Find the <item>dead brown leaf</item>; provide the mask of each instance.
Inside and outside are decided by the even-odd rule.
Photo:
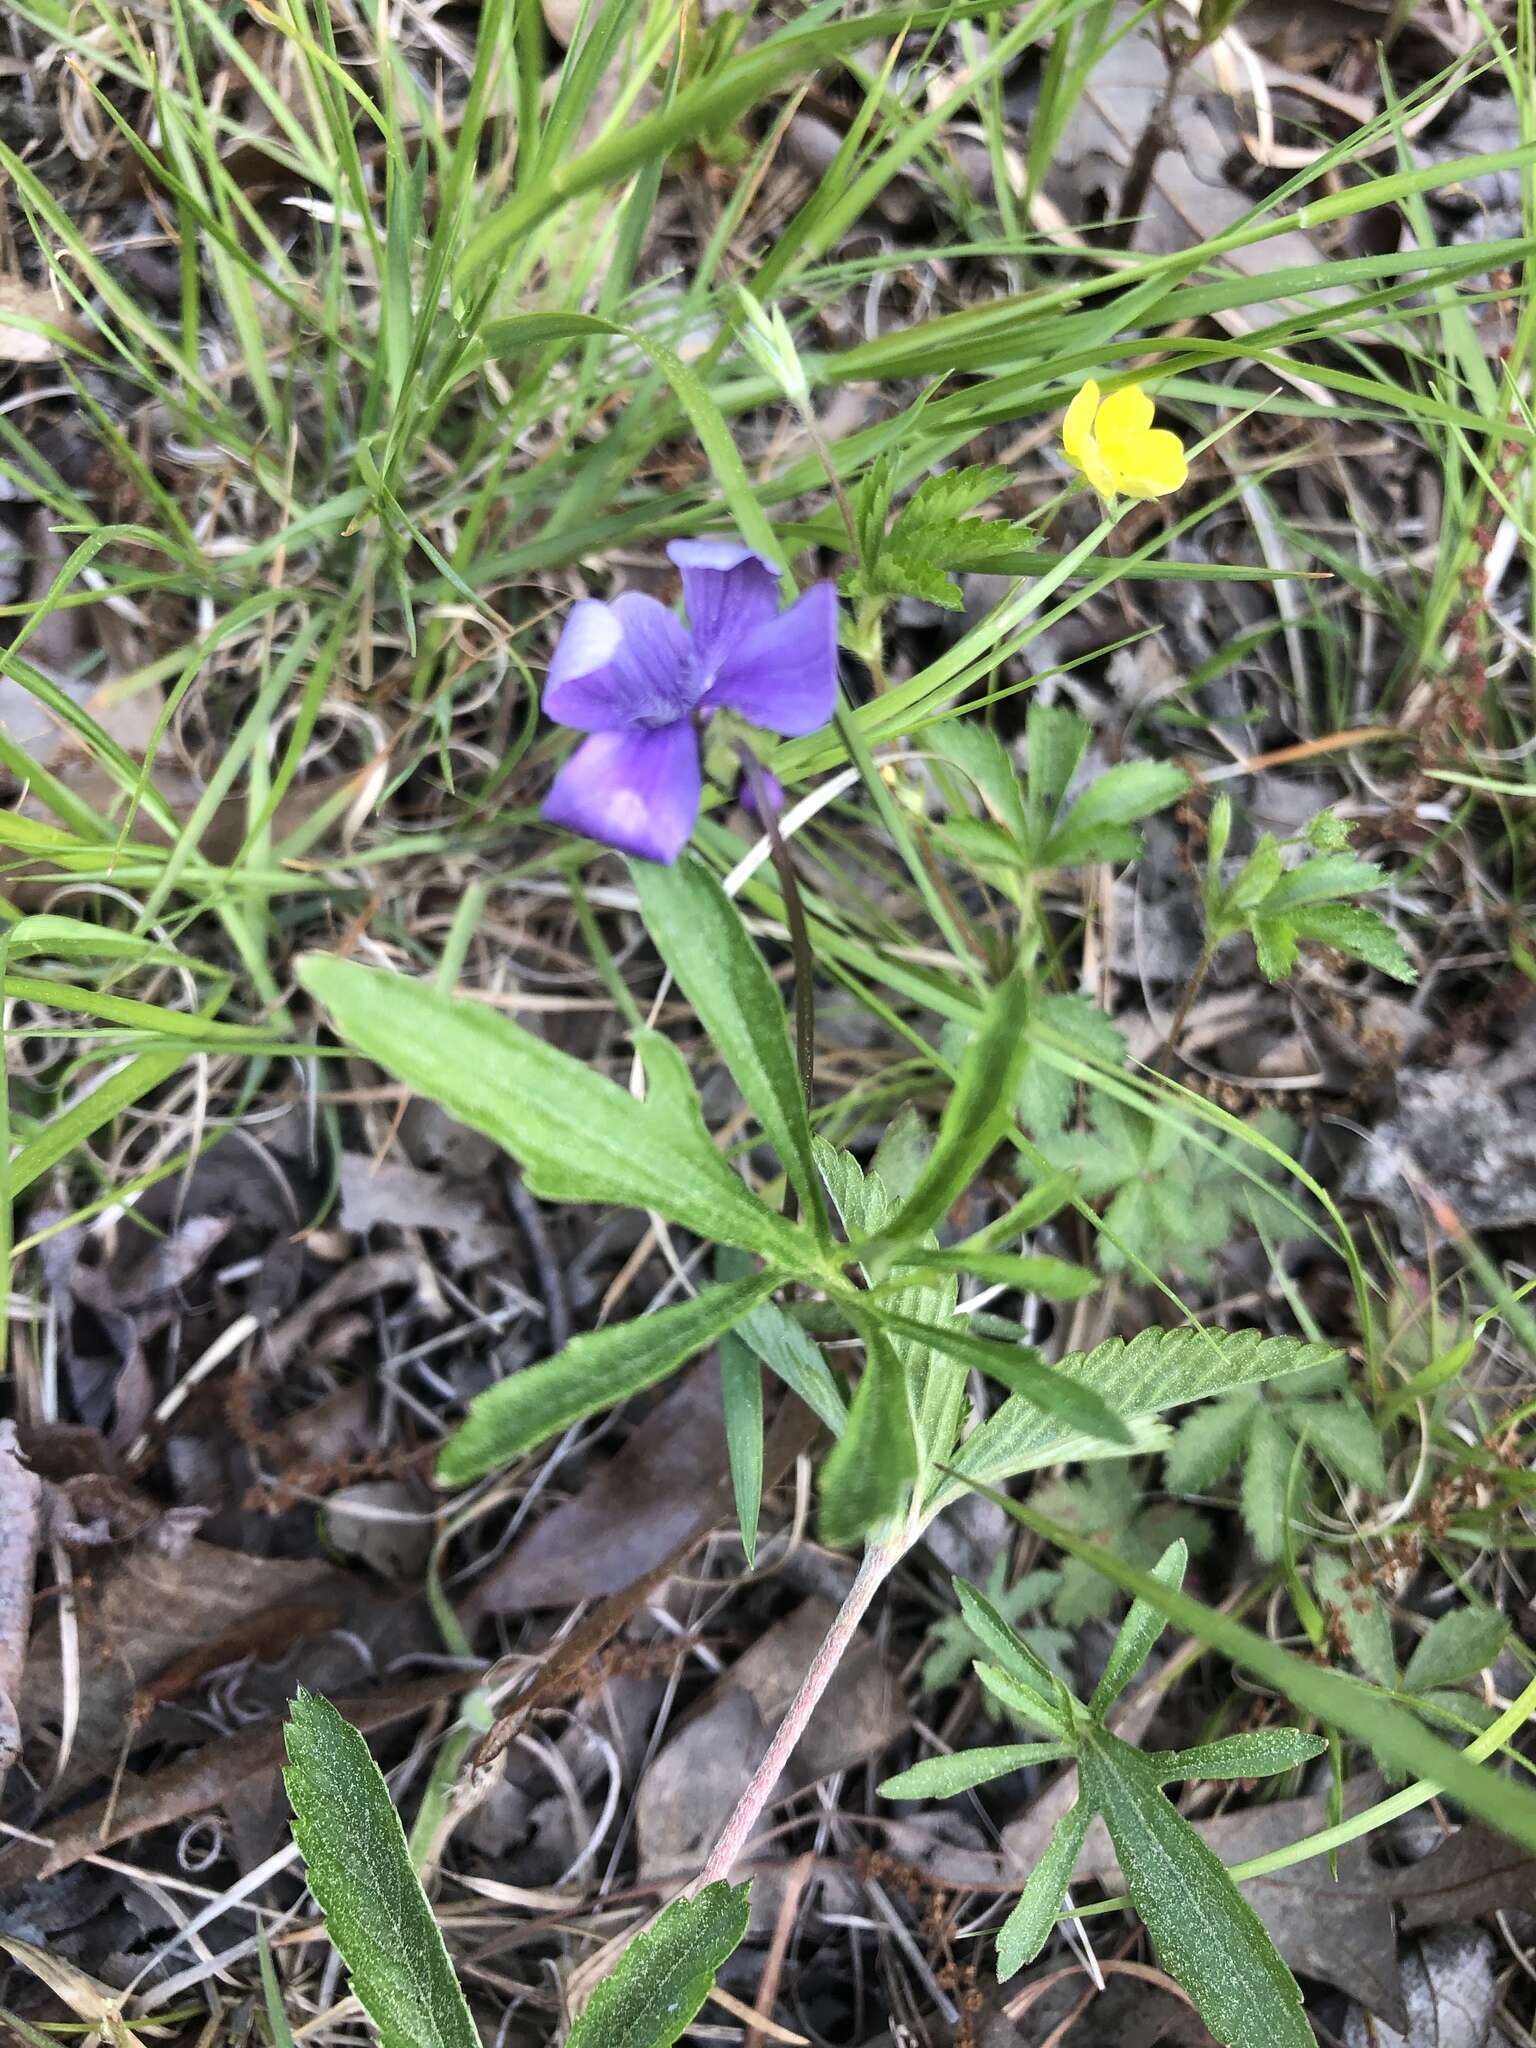
[[[475,1615],[495,1615],[559,1607],[612,1594],[644,1575],[668,1553],[697,1517],[701,1474],[721,1473],[726,1455],[718,1369],[707,1363],[682,1378],[639,1426],[613,1458],[595,1470],[577,1494],[534,1523],[479,1586],[471,1607]]]
[[[560,1698],[624,1624],[732,1509],[730,1479],[722,1473],[704,1500],[692,1525],[666,1555],[636,1581],[598,1604],[556,1647],[530,1683],[502,1715],[476,1753],[476,1773],[484,1776],[538,1707]],[[764,1491],[776,1486],[817,1436],[821,1425],[797,1399],[787,1398],[781,1404],[768,1431],[764,1452]]]
[[[1487,2048],[1499,1996],[1495,1943],[1480,1927],[1447,1927],[1405,1948],[1402,1961],[1404,2004],[1401,2028],[1388,2025],[1358,2005],[1351,2007],[1343,2032],[1345,2048]]]
[[[350,1578],[321,1561],[248,1557],[196,1539],[168,1552],[140,1544],[109,1560],[78,1589],[78,1722],[68,1783],[75,1783],[117,1763],[142,1695],[150,1707],[167,1691],[147,1691],[180,1666],[183,1691],[208,1671],[252,1653],[263,1643],[272,1656],[302,1633],[336,1625],[349,1611]],[[56,1616],[50,1616],[35,1633],[17,1705],[30,1742],[60,1721],[67,1669]]]
[[[735,1686],[727,1686],[662,1748],[644,1777],[637,1797],[636,1826],[641,1881],[692,1878],[746,1789],[768,1745],[769,1731],[753,1699]],[[759,1853],[761,1845],[753,1841],[746,1852],[749,1858]]]
[[[515,1239],[512,1231],[487,1219],[483,1195],[473,1187],[398,1161],[376,1162],[366,1154],[344,1152],[340,1161],[340,1219],[343,1229],[362,1236],[378,1225],[439,1231],[449,1239],[455,1258],[466,1268],[505,1258]]]
[[[261,1774],[275,1771],[286,1761],[282,1722],[275,1718],[192,1751],[164,1769],[126,1780],[119,1793],[73,1813],[46,1842],[19,1841],[0,1849],[0,1881],[10,1886],[37,1877],[48,1877],[145,1830],[172,1825],[219,1806],[231,1792]],[[369,1733],[409,1718],[463,1691],[474,1675],[460,1670],[435,1673],[400,1686],[389,1694],[337,1695],[332,1702],[359,1731]]]
[[[48,285],[32,284],[15,275],[0,275],[0,361],[21,365],[36,364],[51,360],[58,353],[57,344],[48,336],[18,324],[21,320],[43,323],[67,337],[78,337],[79,329],[74,317],[63,308]]]
[[[1498,1910],[1536,1911],[1536,1856],[1507,1838],[1476,1825],[1461,1826],[1423,1860],[1382,1878],[1384,1888],[1403,1909],[1402,1927],[1408,1931],[1473,1920]]]
[[[17,1702],[30,1634],[37,1555],[42,1529],[42,1483],[21,1459],[14,1422],[0,1422],[0,1782],[20,1752],[21,1739]]]
[[[1223,233],[1251,210],[1251,199],[1231,182],[1226,167],[1239,137],[1230,102],[1212,71],[1201,62],[1184,73],[1188,88],[1177,92],[1168,129],[1169,146],[1160,152],[1130,245],[1145,254],[1172,254]],[[1097,200],[1110,218],[1117,218],[1127,177],[1140,142],[1161,107],[1169,70],[1155,36],[1143,30],[1120,36],[1098,60],[1062,133],[1053,161],[1052,192],[1075,221]],[[1304,231],[1293,229],[1222,259],[1251,275],[1326,262],[1325,252]],[[1284,304],[1231,309],[1219,316],[1229,330],[1240,333],[1283,316]],[[1340,295],[1323,287],[1308,296],[1323,302]]]

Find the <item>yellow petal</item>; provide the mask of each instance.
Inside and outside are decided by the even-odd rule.
[[[1155,498],[1181,489],[1187,477],[1187,464],[1183,448],[1176,434],[1166,429],[1149,429],[1111,458],[1118,488],[1126,494],[1138,498]]]
[[[1151,428],[1153,419],[1153,403],[1141,387],[1132,385],[1110,394],[1099,408],[1094,425],[1095,436],[1112,461],[1120,448]]]
[[[1086,471],[1085,452],[1092,447],[1095,414],[1099,407],[1099,387],[1091,378],[1082,387],[1070,403],[1063,423],[1062,436],[1064,451],[1069,462],[1076,468]]]
[[[1083,446],[1081,461],[1078,465],[1092,487],[1104,498],[1109,499],[1116,495],[1119,488],[1116,471],[1106,459],[1095,441],[1090,438]]]

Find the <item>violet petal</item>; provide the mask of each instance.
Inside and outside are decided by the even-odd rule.
[[[707,708],[730,707],[751,722],[786,736],[802,736],[820,729],[831,718],[836,702],[838,609],[835,585],[825,581],[810,587],[788,610],[763,622],[729,648],[713,684],[701,701]]]
[[[666,553],[681,572],[688,623],[701,671],[709,677],[716,672],[729,647],[761,623],[774,617],[778,609],[778,568],[739,542],[708,538],[670,542]]]
[[[580,744],[561,769],[541,810],[546,820],[625,852],[667,864],[674,862],[691,835],[700,802],[701,776],[697,735],[690,723],[682,721],[647,731],[597,733]]]
[[[544,711],[554,721],[592,733],[653,728],[687,714],[697,688],[690,680],[689,639],[673,612],[643,593],[624,592],[610,604],[584,599],[571,608],[551,661],[543,697]]]

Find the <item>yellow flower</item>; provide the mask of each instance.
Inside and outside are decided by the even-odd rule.
[[[1125,386],[1101,400],[1098,384],[1089,379],[1071,401],[1063,426],[1063,447],[1068,460],[1104,499],[1120,495],[1147,500],[1177,491],[1186,481],[1187,466],[1182,444],[1171,430],[1153,427],[1153,403],[1139,386]]]

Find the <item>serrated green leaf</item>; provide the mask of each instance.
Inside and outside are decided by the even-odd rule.
[[[653,1209],[708,1241],[737,1245],[802,1270],[812,1252],[811,1239],[755,1198],[711,1142],[690,1083],[676,1079],[680,1056],[663,1040],[641,1040],[648,1073],[665,1073],[668,1084],[645,1102],[482,1003],[443,995],[429,984],[330,956],[308,954],[298,962],[299,981],[327,1010],[339,1035],[414,1091],[440,1104],[461,1122],[491,1138],[522,1163],[530,1190],[546,1200],[607,1203]]]
[[[866,1331],[865,1366],[849,1411],[845,1429],[823,1464],[820,1481],[820,1536],[832,1549],[850,1546],[903,1513],[918,1469],[917,1448],[904,1373],[886,1335],[873,1326]]]
[[[1248,925],[1254,944],[1260,971],[1269,982],[1276,983],[1294,970],[1298,956],[1297,939],[1291,923],[1286,918],[1271,918],[1256,913],[1249,916]]]
[[[628,864],[648,931],[756,1117],[808,1215],[826,1236],[825,1213],[812,1152],[810,1124],[788,1035],[783,998],[736,907],[710,870],[693,855],[686,855],[670,867],[635,859]]]
[[[598,1984],[567,2038],[567,2048],[671,2048],[691,2023],[710,1994],[717,1971],[744,1938],[749,1919],[749,1883],[732,1886],[722,1881],[705,1886],[696,1896],[674,1899],[654,1925],[629,1944],[615,1968]]]
[[[1091,998],[1080,994],[1053,994],[1038,998],[1031,1013],[1031,1045],[1016,1097],[1019,1118],[1040,1139],[1060,1132],[1074,1109],[1079,1082],[1050,1062],[1034,1037],[1035,1029],[1065,1039],[1077,1057],[1089,1059],[1113,1070],[1124,1065],[1125,1037]]]
[[[1272,1413],[1262,1408],[1255,1414],[1249,1433],[1241,1493],[1242,1516],[1260,1556],[1270,1563],[1284,1554],[1287,1492],[1294,1450],[1293,1440]]]
[[[1055,867],[1099,860],[1132,859],[1140,848],[1139,836],[1128,829],[1135,822],[1178,800],[1190,787],[1189,775],[1172,764],[1148,760],[1118,764],[1101,775],[1086,789],[1049,834],[1039,857],[1043,866]]]
[[[761,1362],[735,1329],[724,1332],[719,1340],[719,1362],[723,1415],[729,1468],[742,1543],[748,1567],[754,1566],[761,1505],[764,1464],[764,1412]],[[716,1256],[716,1280],[726,1281],[745,1276],[749,1264],[741,1254],[723,1250]]]
[[[1354,897],[1385,886],[1389,878],[1381,868],[1346,854],[1327,854],[1309,857],[1278,878],[1262,902],[1266,914],[1283,915],[1306,906]]]
[[[1286,1413],[1293,1426],[1305,1428],[1308,1444],[1349,1480],[1377,1496],[1385,1493],[1388,1483],[1379,1434],[1370,1416],[1352,1395],[1334,1401],[1286,1403]]]
[[[1096,1729],[1089,1734],[1080,1765],[1083,1801],[1103,1814],[1129,1891],[1163,1965],[1192,2000],[1213,2037],[1228,2048],[1316,2048],[1297,1985],[1257,1917],[1210,1848],[1165,1798],[1149,1760],[1107,1732]]]
[[[1403,983],[1417,981],[1417,971],[1391,926],[1376,912],[1362,906],[1347,904],[1327,904],[1288,914],[1293,929],[1299,937],[1350,954]]]
[[[960,718],[946,721],[934,729],[930,742],[937,752],[960,769],[976,787],[999,825],[1012,837],[1015,858],[1021,857],[1027,827],[1017,772],[1008,749],[992,730],[977,718]]]
[[[1259,907],[1284,872],[1280,846],[1272,834],[1264,834],[1232,882],[1223,893],[1223,907],[1227,912],[1241,914]]]
[[[1004,1983],[1037,1956],[1053,1928],[1056,1915],[1068,1887],[1093,1815],[1093,1807],[1081,1797],[1058,1823],[998,1936],[997,1955],[999,1981]]]
[[[932,1154],[912,1194],[881,1231],[857,1249],[867,1268],[879,1264],[895,1247],[914,1244],[943,1217],[993,1151],[1007,1122],[1028,1045],[1025,1035],[1029,1004],[1029,984],[1021,974],[1013,973],[991,994],[975,1034],[961,1059],[954,1086],[941,1117]]]
[[[1087,746],[1092,730],[1087,721],[1064,705],[1046,705],[1032,698],[1026,717],[1027,778],[1026,783],[1026,809],[1029,817],[1031,849],[1036,855],[1045,842],[1047,817],[1057,809]]]
[[[1007,486],[1011,479],[1010,472],[1001,465],[969,465],[926,477],[917,484],[898,515],[898,530],[916,531],[933,526],[952,523]]]
[[[462,1485],[505,1466],[549,1436],[658,1382],[737,1324],[778,1285],[778,1275],[761,1273],[707,1289],[692,1299],[643,1318],[579,1335],[555,1356],[504,1378],[475,1397],[462,1425],[443,1443],[435,1473],[442,1486]]]
[[[1072,1354],[1058,1363],[1055,1372],[1092,1388],[1127,1423],[1209,1396],[1223,1394],[1328,1361],[1336,1355],[1332,1348],[1284,1338],[1265,1339],[1258,1330],[1227,1332],[1184,1329],[1174,1331],[1145,1330],[1129,1342],[1114,1337],[1087,1353]],[[1017,1401],[1009,1401],[963,1443],[951,1464],[960,1480],[992,1482],[1035,1468],[1082,1457],[1085,1440]]]
[[[1046,1743],[981,1747],[952,1755],[930,1757],[885,1781],[877,1788],[880,1796],[892,1799],[948,1798],[1002,1778],[1031,1765],[1064,1759],[1073,1753],[1062,1743]]]
[[[1497,1659],[1509,1634],[1510,1624],[1504,1616],[1493,1609],[1469,1604],[1442,1615],[1416,1644],[1403,1674],[1403,1688],[1409,1692],[1420,1693],[1452,1685],[1483,1672]]]
[[[1165,1462],[1165,1480],[1170,1491],[1182,1494],[1206,1491],[1225,1477],[1239,1461],[1257,1410],[1251,1399],[1239,1398],[1212,1403],[1186,1418],[1179,1426]]]
[[[882,551],[894,486],[895,468],[894,452],[888,451],[873,462],[857,488],[855,496],[855,522],[859,540],[862,565],[866,571],[873,569]]]
[[[1308,823],[1305,830],[1308,843],[1320,852],[1341,852],[1346,850],[1355,828],[1354,822],[1341,817],[1330,809],[1316,814]]]
[[[1001,827],[988,819],[958,818],[946,821],[942,829],[944,839],[951,850],[963,860],[979,866],[1025,869],[1029,866],[1021,845]]]
[[[946,566],[952,571],[985,571],[993,561],[1011,566],[1021,552],[1033,548],[1037,541],[1036,529],[1026,520],[964,518],[946,530],[943,544]]]
[[[873,570],[861,572],[848,580],[848,593],[853,596],[911,596],[950,610],[963,610],[964,599],[957,585],[933,560],[903,547],[900,529],[887,541]]]
[[[1328,1745],[1323,1737],[1288,1728],[1267,1728],[1214,1740],[1188,1749],[1145,1753],[1145,1761],[1163,1784],[1198,1779],[1242,1780],[1282,1774],[1325,1753]]]
[[[1342,1638],[1355,1664],[1372,1682],[1389,1690],[1396,1686],[1397,1672],[1390,1620],[1371,1580],[1351,1567],[1346,1557],[1338,1551],[1318,1550],[1312,1561],[1314,1590],[1331,1630]]]
[[[325,1916],[329,1937],[347,1966],[353,1991],[379,2031],[381,2048],[481,2048],[478,2035],[430,1907],[410,1861],[406,1840],[385,1782],[361,1735],[324,1699],[301,1690],[292,1703],[284,1734],[289,1764],[283,1775],[310,1887]]]
[[[1147,1659],[1166,1625],[1163,1614],[1143,1600],[1134,1601],[1119,1630],[1104,1671],[1090,1701],[1090,1712],[1101,1720]],[[1161,1583],[1181,1588],[1188,1563],[1188,1546],[1180,1539],[1170,1544],[1153,1567],[1153,1576]]]

